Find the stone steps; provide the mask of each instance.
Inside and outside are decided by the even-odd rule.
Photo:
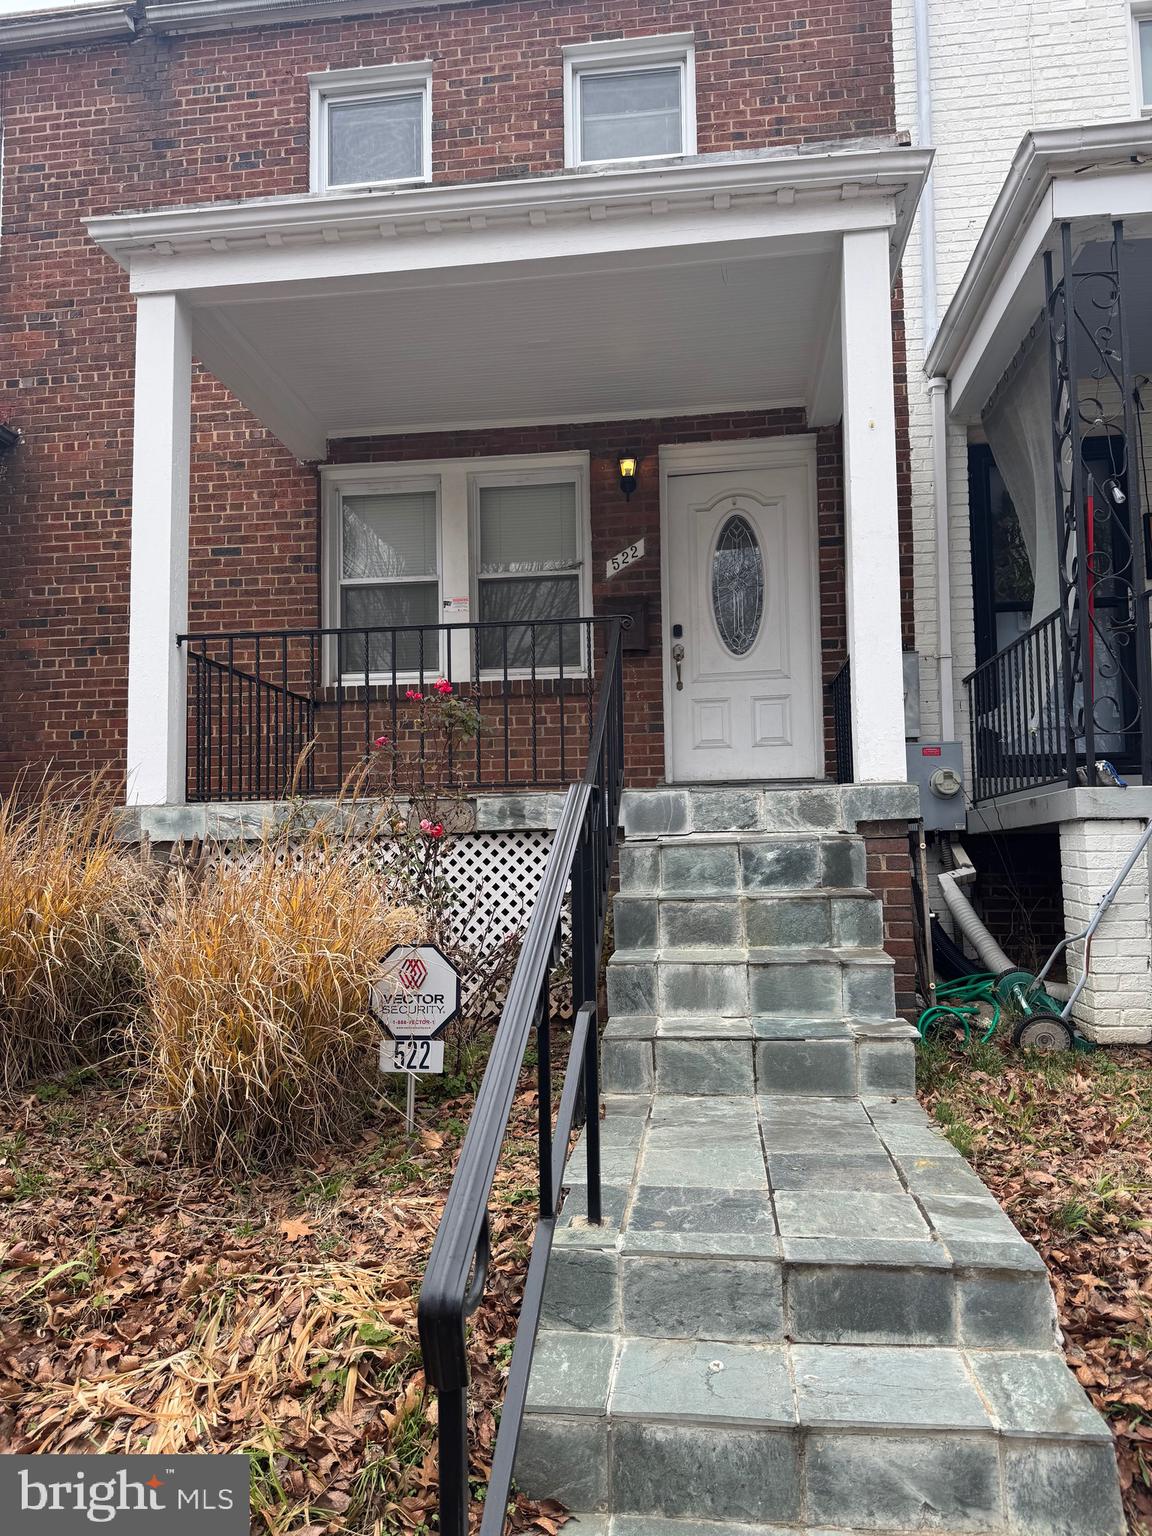
[[[653,1093],[696,1095],[764,1094],[793,1096],[879,1094],[907,1097],[915,1092],[914,1028],[897,1019],[795,1021],[769,1017],[727,1018],[668,1015],[662,1018],[637,1015],[612,1018],[602,1037],[602,1081],[606,1094]]]
[[[616,951],[607,969],[609,1017],[642,1015],[743,1017],[751,1014],[787,1019],[892,1018],[895,1011],[894,969],[892,959],[882,950],[799,949],[790,947],[735,950],[681,948],[655,951]]]
[[[692,893],[620,895],[614,901],[615,943],[618,951],[653,950],[712,945],[722,948],[880,949],[884,941],[881,907],[870,891],[859,888],[838,891],[824,888],[797,891],[730,895]]]
[[[734,787],[684,787],[625,791],[622,804],[622,822],[628,842],[663,836],[756,831],[791,834],[854,832],[861,821],[907,821],[920,815],[918,792],[914,785],[817,785],[789,788],[749,785]]]
[[[544,1313],[545,1327],[667,1338],[716,1338],[732,1342],[921,1345],[972,1348],[1053,1348],[1056,1317],[1044,1267],[968,1166],[913,1102],[792,1099],[691,1099],[656,1097],[646,1113],[621,1112],[618,1101],[602,1123],[602,1165],[608,1220],[598,1229],[583,1221],[584,1152],[579,1142],[566,1174],[571,1192],[553,1249]]]
[[[625,1515],[749,1523],[810,1531],[834,1527],[901,1532],[948,1529],[1048,1536],[1117,1536],[1122,1529],[1110,1433],[1055,1352],[675,1341],[551,1331],[540,1335],[517,1476],[529,1493],[545,1484],[569,1507]],[[1099,1494],[1112,1478],[1112,1507]]]
[[[620,850],[620,887],[623,894],[704,898],[741,892],[750,895],[866,890],[866,856],[863,841],[855,837],[724,833],[658,839],[633,845],[625,843]]]
[[[569,1196],[555,1241],[517,1471],[519,1486],[592,1515],[612,1511],[608,1536],[737,1536],[715,1522],[750,1524],[754,1532],[977,1531],[1016,1536],[1121,1536],[1111,1436],[1055,1349],[1055,1314],[1042,1262],[914,1101],[657,1097],[609,1098],[602,1124],[606,1222],[594,1228],[584,1219],[582,1146],[568,1165]],[[625,1517],[682,1522],[665,1528],[615,1523]]]
[[[892,962],[882,948],[880,899],[868,890],[865,849],[855,825],[916,814],[904,786],[628,792],[602,1055],[602,1225],[588,1224],[582,1140],[565,1170],[567,1196],[555,1233],[517,1465],[517,1482],[531,1496],[556,1498],[578,1514],[573,1536],[907,1536],[924,1531],[1011,1536],[1121,1536],[1123,1529],[1111,1437],[1057,1351],[1055,1310],[1043,1263],[914,1099],[914,1029],[895,1017]]]

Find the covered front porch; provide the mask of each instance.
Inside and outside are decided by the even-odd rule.
[[[334,197],[291,197],[100,219],[91,233],[129,272],[137,304],[127,798],[138,807],[334,795],[384,739],[419,768],[426,752],[409,698],[444,680],[479,712],[482,729],[454,776],[473,791],[558,787],[579,776],[613,629],[621,632],[626,763],[631,783],[823,779],[886,783],[905,779],[900,570],[890,289],[928,159],[922,153],[879,147],[841,152],[707,157],[660,168]],[[318,465],[314,594],[287,623],[258,623],[267,606],[257,593],[251,622],[214,622],[213,604],[189,601],[189,527],[200,503],[189,458],[195,358],[301,462]],[[276,541],[276,508],[252,507],[263,539]]]

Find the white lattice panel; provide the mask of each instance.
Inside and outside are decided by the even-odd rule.
[[[503,942],[526,926],[551,848],[551,831],[526,830],[506,832],[471,832],[454,835],[445,842],[441,855],[443,875],[457,894],[453,916],[453,940],[463,948],[479,951]],[[237,844],[206,845],[201,861],[207,864],[230,863],[243,856]],[[374,855],[384,864],[394,855],[394,845],[384,840],[375,846]],[[569,910],[566,905],[562,926],[565,956],[570,933]],[[464,988],[465,1011],[472,997],[466,977]],[[571,1011],[567,1003],[557,1010],[563,1016]]]

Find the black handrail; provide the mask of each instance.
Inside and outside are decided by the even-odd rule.
[[[373,759],[374,743],[383,737],[397,749],[411,751],[414,775],[423,784],[425,756],[412,731],[410,692],[424,693],[442,676],[475,708],[481,728],[448,769],[457,788],[565,787],[579,770],[592,732],[600,666],[610,621],[589,616],[387,626],[311,627],[188,633],[175,637],[189,658],[187,797],[188,801],[246,801],[284,793],[288,781],[305,793],[340,794],[349,776]],[[295,776],[307,745],[306,786]]]
[[[597,1225],[601,1219],[597,989],[623,782],[622,619],[611,620],[602,686],[584,776],[569,788],[422,1284],[418,1316],[426,1379],[438,1391],[440,1536],[466,1536],[469,1510],[467,1411],[468,1379],[466,1321],[483,1299],[489,1254],[488,1202],[528,1044],[535,1028],[537,1047],[539,1212],[480,1529],[482,1536],[499,1536],[503,1529],[543,1296],[545,1274],[560,1206],[565,1156],[581,1108],[586,1112],[587,1218]],[[559,956],[561,918],[569,885],[572,893],[572,978],[576,1020],[555,1127],[551,1118],[552,1091],[550,1005],[551,974]]]

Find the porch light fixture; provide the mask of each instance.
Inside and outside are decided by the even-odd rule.
[[[625,454],[620,456],[618,462],[620,488],[627,502],[637,487],[639,460],[635,454]]]

